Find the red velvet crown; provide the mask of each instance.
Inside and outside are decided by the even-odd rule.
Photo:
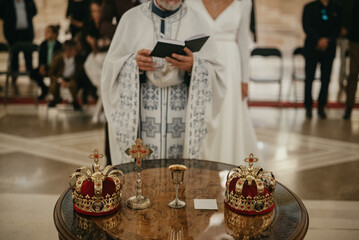
[[[259,160],[251,154],[243,161],[248,162],[249,166],[248,168],[242,165],[237,168],[232,169],[227,176],[225,199],[225,204],[228,209],[241,214],[250,215],[254,215],[267,213],[273,210],[274,206],[274,192],[276,183],[273,173],[266,171],[259,167],[253,167],[253,163]]]
[[[94,150],[94,153],[89,158],[94,159],[95,163],[93,166],[93,172],[88,168],[84,166],[75,170],[77,171],[70,176],[70,185],[73,191],[72,195],[73,199],[73,206],[76,211],[82,214],[94,216],[101,216],[110,214],[116,212],[120,207],[120,203],[122,195],[122,186],[120,178],[123,174],[120,170],[114,169],[114,166],[108,166],[100,172],[99,158],[103,158],[103,154],[99,154],[98,150]],[[72,181],[76,179],[76,183]]]

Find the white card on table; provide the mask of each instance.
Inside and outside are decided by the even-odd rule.
[[[216,199],[194,199],[194,208],[197,209],[216,210],[218,209],[218,208]]]

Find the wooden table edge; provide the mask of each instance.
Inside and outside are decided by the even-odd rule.
[[[79,240],[70,230],[65,223],[61,215],[61,205],[65,196],[71,188],[69,186],[60,196],[55,205],[55,207],[53,213],[53,217],[55,226],[58,232],[59,238],[62,239],[67,240],[74,239]]]
[[[300,207],[301,211],[301,218],[302,220],[299,228],[301,231],[297,233],[295,233],[295,235],[290,238],[293,239],[304,239],[304,237],[305,237],[309,227],[309,215],[305,206],[301,199],[293,192],[287,187],[281,183],[277,181],[277,183],[278,183],[290,193],[296,200]]]

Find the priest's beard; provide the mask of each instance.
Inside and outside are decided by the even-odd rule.
[[[166,10],[170,11],[175,10],[180,7],[180,6],[182,2],[182,0],[181,0],[177,2],[174,0],[171,1],[171,0],[167,3],[166,0],[155,0],[158,4],[159,5]]]

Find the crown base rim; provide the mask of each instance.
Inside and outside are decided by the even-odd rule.
[[[256,212],[258,211],[249,211],[241,210],[231,207],[225,200],[224,202],[225,206],[230,210],[236,213],[243,215],[262,215],[270,212],[274,209],[274,205],[275,205],[273,201],[273,204],[271,206],[266,209],[262,211]]]
[[[104,216],[112,214],[118,211],[121,207],[120,203],[117,207],[116,207],[113,209],[109,211],[96,213],[97,212],[89,212],[82,210],[79,208],[74,204],[73,203],[73,207],[75,211],[81,214],[91,216]]]

